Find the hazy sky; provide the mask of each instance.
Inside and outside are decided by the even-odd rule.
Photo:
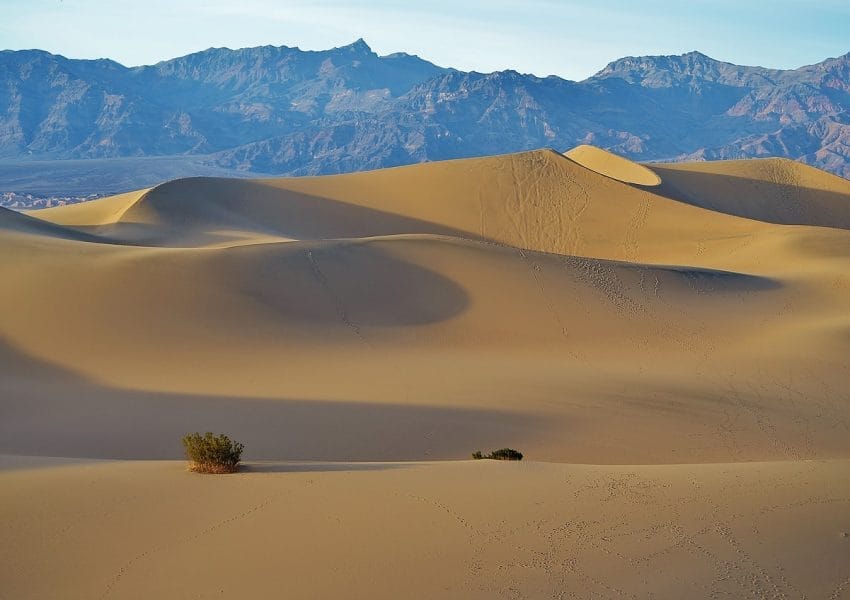
[[[400,51],[416,54],[440,65],[484,72],[509,68],[542,76],[553,74],[572,79],[584,79],[617,58],[628,55],[677,54],[697,49],[715,58],[741,64],[781,68],[793,68],[850,52],[850,0],[835,0],[417,0],[0,0],[0,49],[40,48],[74,58],[109,57],[129,66],[152,63],[214,46],[240,47],[273,44],[319,50],[344,45],[362,36],[379,55]]]

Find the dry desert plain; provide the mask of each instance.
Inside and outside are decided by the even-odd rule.
[[[257,180],[185,179],[97,201],[27,213],[0,212],[0,599],[262,598],[850,598],[850,182],[798,163],[778,159],[641,165],[586,145],[562,154],[544,150],[335,176]],[[180,436],[193,430],[223,432],[246,444],[245,467],[238,475],[207,476],[187,472],[181,460]],[[466,460],[472,450],[517,447],[527,456],[521,463]]]

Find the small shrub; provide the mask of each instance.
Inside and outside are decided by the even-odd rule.
[[[522,460],[523,454],[516,450],[509,448],[503,448],[491,452],[485,455],[480,450],[472,453],[472,458],[476,460],[486,459],[499,460],[506,460],[517,461]]]
[[[509,448],[504,448],[493,451],[489,455],[489,459],[500,460],[506,460],[517,461],[522,460],[523,454],[516,450]]]
[[[233,441],[229,437],[223,434],[215,435],[208,431],[203,437],[197,432],[185,436],[182,440],[191,471],[202,473],[232,473],[237,471],[244,445]]]

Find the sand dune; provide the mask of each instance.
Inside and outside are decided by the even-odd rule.
[[[622,182],[644,186],[657,186],[661,184],[661,179],[657,172],[645,166],[591,145],[580,145],[564,153],[566,157],[587,168],[598,173]]]
[[[717,187],[693,181],[689,197],[702,190],[701,202],[671,192],[669,180],[657,188],[624,184],[547,149],[515,155],[445,162],[331,177],[247,181],[194,178],[84,204],[33,212],[28,220],[105,241],[99,244],[39,234],[0,239],[4,252],[3,270],[10,291],[0,299],[9,351],[72,376],[89,414],[103,414],[103,402],[136,404],[139,395],[220,398],[228,407],[249,399],[333,406],[360,402],[397,408],[468,410],[451,433],[434,434],[420,427],[375,451],[346,436],[298,448],[271,442],[269,427],[236,427],[263,459],[296,451],[299,458],[391,460],[457,456],[469,438],[496,445],[477,424],[481,411],[493,411],[502,426],[516,418],[514,444],[532,448],[540,459],[604,463],[756,460],[845,456],[850,440],[845,434],[849,411],[843,400],[848,314],[846,296],[850,238],[842,228],[779,225],[706,208]],[[801,168],[798,212],[817,222],[826,203],[850,207],[834,177]],[[45,438],[72,417],[58,412],[53,419],[5,422],[2,451],[15,452],[25,438]],[[53,405],[51,376],[21,383],[10,372],[8,401],[42,411]],[[99,442],[83,451],[70,442],[53,449],[67,456],[163,458],[174,454],[137,452]],[[152,432],[169,448],[175,427],[190,427],[189,418],[159,425],[148,415]],[[738,202],[739,212],[767,210],[766,194]],[[280,410],[280,438],[294,433]],[[753,180],[761,176],[765,161],[753,161]],[[664,167],[688,181],[686,166]],[[224,407],[213,423],[226,422]],[[88,436],[105,437],[95,426]]]
[[[665,185],[661,193],[711,210],[772,223],[796,225],[812,225],[845,229],[850,228],[850,203],[846,200],[850,194],[850,181],[788,159],[772,158],[770,159],[718,161],[696,163],[652,164],[652,169],[661,176]]]
[[[24,214],[0,207],[0,232],[5,236],[11,236],[17,234],[41,236],[49,238],[59,238],[78,241],[99,242],[100,240],[94,236],[72,229],[36,218],[31,217]]]
[[[104,563],[85,574],[69,559],[54,573],[80,573],[68,597],[159,595],[152,582],[174,578],[170,565],[193,574],[193,531],[219,530],[212,512],[247,514],[246,523],[290,527],[282,515],[263,517],[266,499],[314,480],[327,489],[327,514],[338,514],[357,531],[375,524],[340,504],[332,491],[354,477],[356,506],[375,503],[375,491],[431,486],[430,503],[453,517],[428,529],[408,532],[418,540],[390,571],[410,572],[406,561],[431,556],[426,573],[446,572],[447,580],[425,576],[422,597],[493,597],[513,588],[532,598],[567,590],[584,597],[643,596],[647,579],[671,555],[684,576],[666,575],[650,584],[660,597],[743,595],[760,589],[784,596],[850,593],[839,571],[848,546],[838,538],[848,499],[840,480],[850,456],[850,405],[847,400],[850,340],[850,183],[797,163],[770,160],[643,166],[586,145],[563,155],[547,150],[327,177],[250,180],[191,178],[88,203],[28,213],[0,212],[0,393],[0,454],[110,459],[172,459],[180,457],[179,436],[192,429],[226,431],[246,444],[247,459],[342,461],[339,472],[255,473],[215,483],[186,476],[173,463],[109,463],[34,470],[32,460],[2,476],[10,489],[25,491],[0,498],[1,508],[28,514],[22,497],[91,476],[103,482],[104,506],[120,506],[130,477],[173,492],[165,509],[183,513],[191,495],[212,484],[223,496],[174,539],[187,539],[155,559],[144,549],[170,545],[164,525],[113,559],[139,566]],[[398,554],[394,538],[378,537],[367,565],[345,561],[324,588],[294,587],[318,597],[350,585],[355,572],[370,597],[397,597],[406,577],[379,584],[381,559]],[[531,465],[523,472],[467,463],[360,468],[343,461],[410,461],[466,458],[473,449],[516,446],[534,460],[643,467]],[[98,542],[83,534],[25,546],[23,571],[11,561],[2,576],[26,597],[40,595],[14,573],[39,573],[35,555]],[[388,490],[386,530],[400,532],[413,516],[434,520]],[[750,514],[794,550],[766,550],[763,534],[739,530]],[[477,517],[471,509],[504,485],[537,493],[483,508]],[[240,562],[261,595],[273,579],[260,556]],[[81,488],[55,522],[74,520],[88,498]],[[473,476],[467,510],[453,503],[455,482]],[[23,520],[15,539],[43,539],[40,522]],[[476,532],[434,554],[438,536]],[[247,548],[256,533],[237,528],[228,540]],[[125,509],[109,510],[112,531],[128,525]],[[578,515],[565,530],[553,518],[554,510]],[[491,554],[513,539],[523,556]],[[238,499],[229,482],[242,482],[254,491]],[[637,552],[638,539],[652,539],[658,551]],[[671,518],[660,501],[688,507]],[[611,522],[629,518],[634,527],[611,529]],[[317,550],[335,534],[321,528]],[[605,554],[624,556],[612,572]],[[103,547],[118,543],[111,533],[102,534]],[[316,501],[308,494],[293,515]],[[753,467],[744,461],[783,461]],[[801,530],[795,518],[818,525]],[[784,498],[770,500],[778,485]]]
[[[692,239],[705,232],[737,234],[754,228],[748,223],[657,196],[588,169],[550,150],[487,158],[451,161],[328,177],[244,181],[209,178],[176,180],[139,193],[31,213],[39,217],[61,225],[92,225],[83,229],[135,243],[164,246],[233,244],[231,239],[275,235],[284,240],[328,239],[418,233],[424,233],[493,241],[531,250],[612,258],[635,259],[635,246],[644,238],[655,241],[663,227],[668,243],[686,239],[698,250]],[[683,232],[670,232],[669,221],[688,228]],[[654,218],[645,219],[651,209]]]

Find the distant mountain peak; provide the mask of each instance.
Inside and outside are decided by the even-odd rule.
[[[681,55],[682,58],[692,58],[701,60],[705,60],[715,62],[720,62],[705,54],[696,50],[692,50]]]
[[[334,49],[338,51],[345,51],[357,54],[375,54],[371,48],[362,37],[349,44]]]
[[[680,55],[664,55],[630,56],[624,57],[611,62],[593,77],[601,77],[628,72],[647,72],[657,70],[681,70],[698,65],[725,64],[699,51],[694,50]]]
[[[660,55],[636,57],[629,56],[609,63],[605,68],[590,79],[595,80],[610,78],[622,79],[629,83],[651,88],[665,88],[681,86],[700,87],[705,84],[718,84],[739,87],[759,86],[774,81],[785,74],[795,72],[752,66],[741,66],[715,59],[698,51],[692,51],[679,55]]]

